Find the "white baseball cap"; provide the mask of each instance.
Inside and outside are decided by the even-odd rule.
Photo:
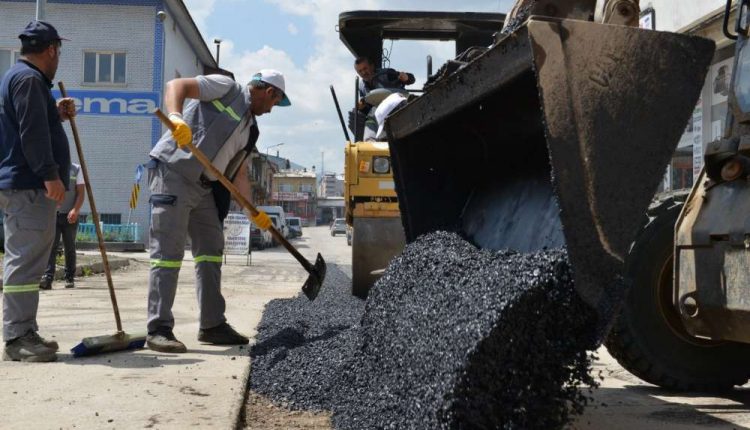
[[[280,106],[290,106],[291,103],[285,92],[285,82],[283,74],[279,71],[272,69],[263,69],[252,76],[251,81],[261,81],[271,85],[282,91],[283,98],[275,105]]]

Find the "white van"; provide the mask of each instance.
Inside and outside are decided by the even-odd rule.
[[[281,206],[258,206],[257,209],[265,212],[269,215],[275,215],[279,219],[280,223],[279,232],[282,233],[283,237],[289,239],[289,227],[288,229],[285,213]]]

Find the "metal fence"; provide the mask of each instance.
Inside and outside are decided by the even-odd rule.
[[[103,237],[105,242],[135,242],[139,236],[139,225],[134,223],[132,224],[101,224]],[[79,223],[76,237],[76,241],[81,242],[97,242],[95,227],[93,223]]]

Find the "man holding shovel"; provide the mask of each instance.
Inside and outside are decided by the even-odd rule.
[[[219,345],[248,344],[248,338],[236,332],[225,320],[225,302],[220,290],[223,247],[223,220],[229,207],[229,193],[210,172],[206,171],[192,153],[182,147],[191,142],[211,159],[214,166],[232,180],[243,196],[250,196],[246,158],[254,146],[259,134],[255,118],[271,111],[274,106],[289,106],[283,75],[276,70],[264,69],[254,75],[245,87],[220,74],[175,79],[167,83],[164,104],[175,132],[167,131],[151,152],[152,161],[148,164],[152,211],[150,231],[151,270],[149,279],[147,344],[152,350],[175,353],[187,352],[186,346],[173,335],[174,319],[171,309],[175,298],[178,276],[184,253],[186,235],[190,236],[196,271],[196,284],[200,313],[199,341]],[[251,218],[259,228],[268,229],[272,223],[265,212]]]
[[[63,200],[69,179],[70,161],[68,141],[61,122],[75,115],[75,106],[71,98],[55,102],[50,90],[59,62],[62,39],[52,25],[41,21],[32,21],[19,36],[21,40],[21,58],[3,77],[0,83],[0,206],[5,213],[5,247],[3,285],[3,337],[5,342],[3,361],[47,362],[56,360],[57,343],[39,337],[36,317],[39,299],[39,282],[50,254],[55,232],[55,209]]]

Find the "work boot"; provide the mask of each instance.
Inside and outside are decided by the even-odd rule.
[[[186,346],[175,337],[171,329],[167,327],[160,327],[155,331],[149,333],[146,340],[149,349],[160,352],[175,353],[183,353],[187,352]]]
[[[65,281],[65,288],[73,288],[75,287],[74,280],[72,279],[68,279],[66,280]]]
[[[200,329],[198,335],[198,340],[205,343],[209,343],[217,345],[243,345],[248,344],[249,339],[235,331],[230,325],[223,321],[219,326],[207,329]]]
[[[54,340],[49,340],[45,339],[38,334],[37,332],[31,331],[29,332],[29,336],[32,336],[37,341],[48,348],[54,350],[52,351],[57,352],[59,350],[59,346],[57,342]]]
[[[47,277],[43,277],[39,285],[40,290],[51,290],[52,288],[52,279]]]
[[[42,339],[35,331],[29,331],[25,335],[7,342],[4,349],[3,358],[4,361],[39,362],[50,362],[57,360],[56,350],[49,347],[42,343]]]

